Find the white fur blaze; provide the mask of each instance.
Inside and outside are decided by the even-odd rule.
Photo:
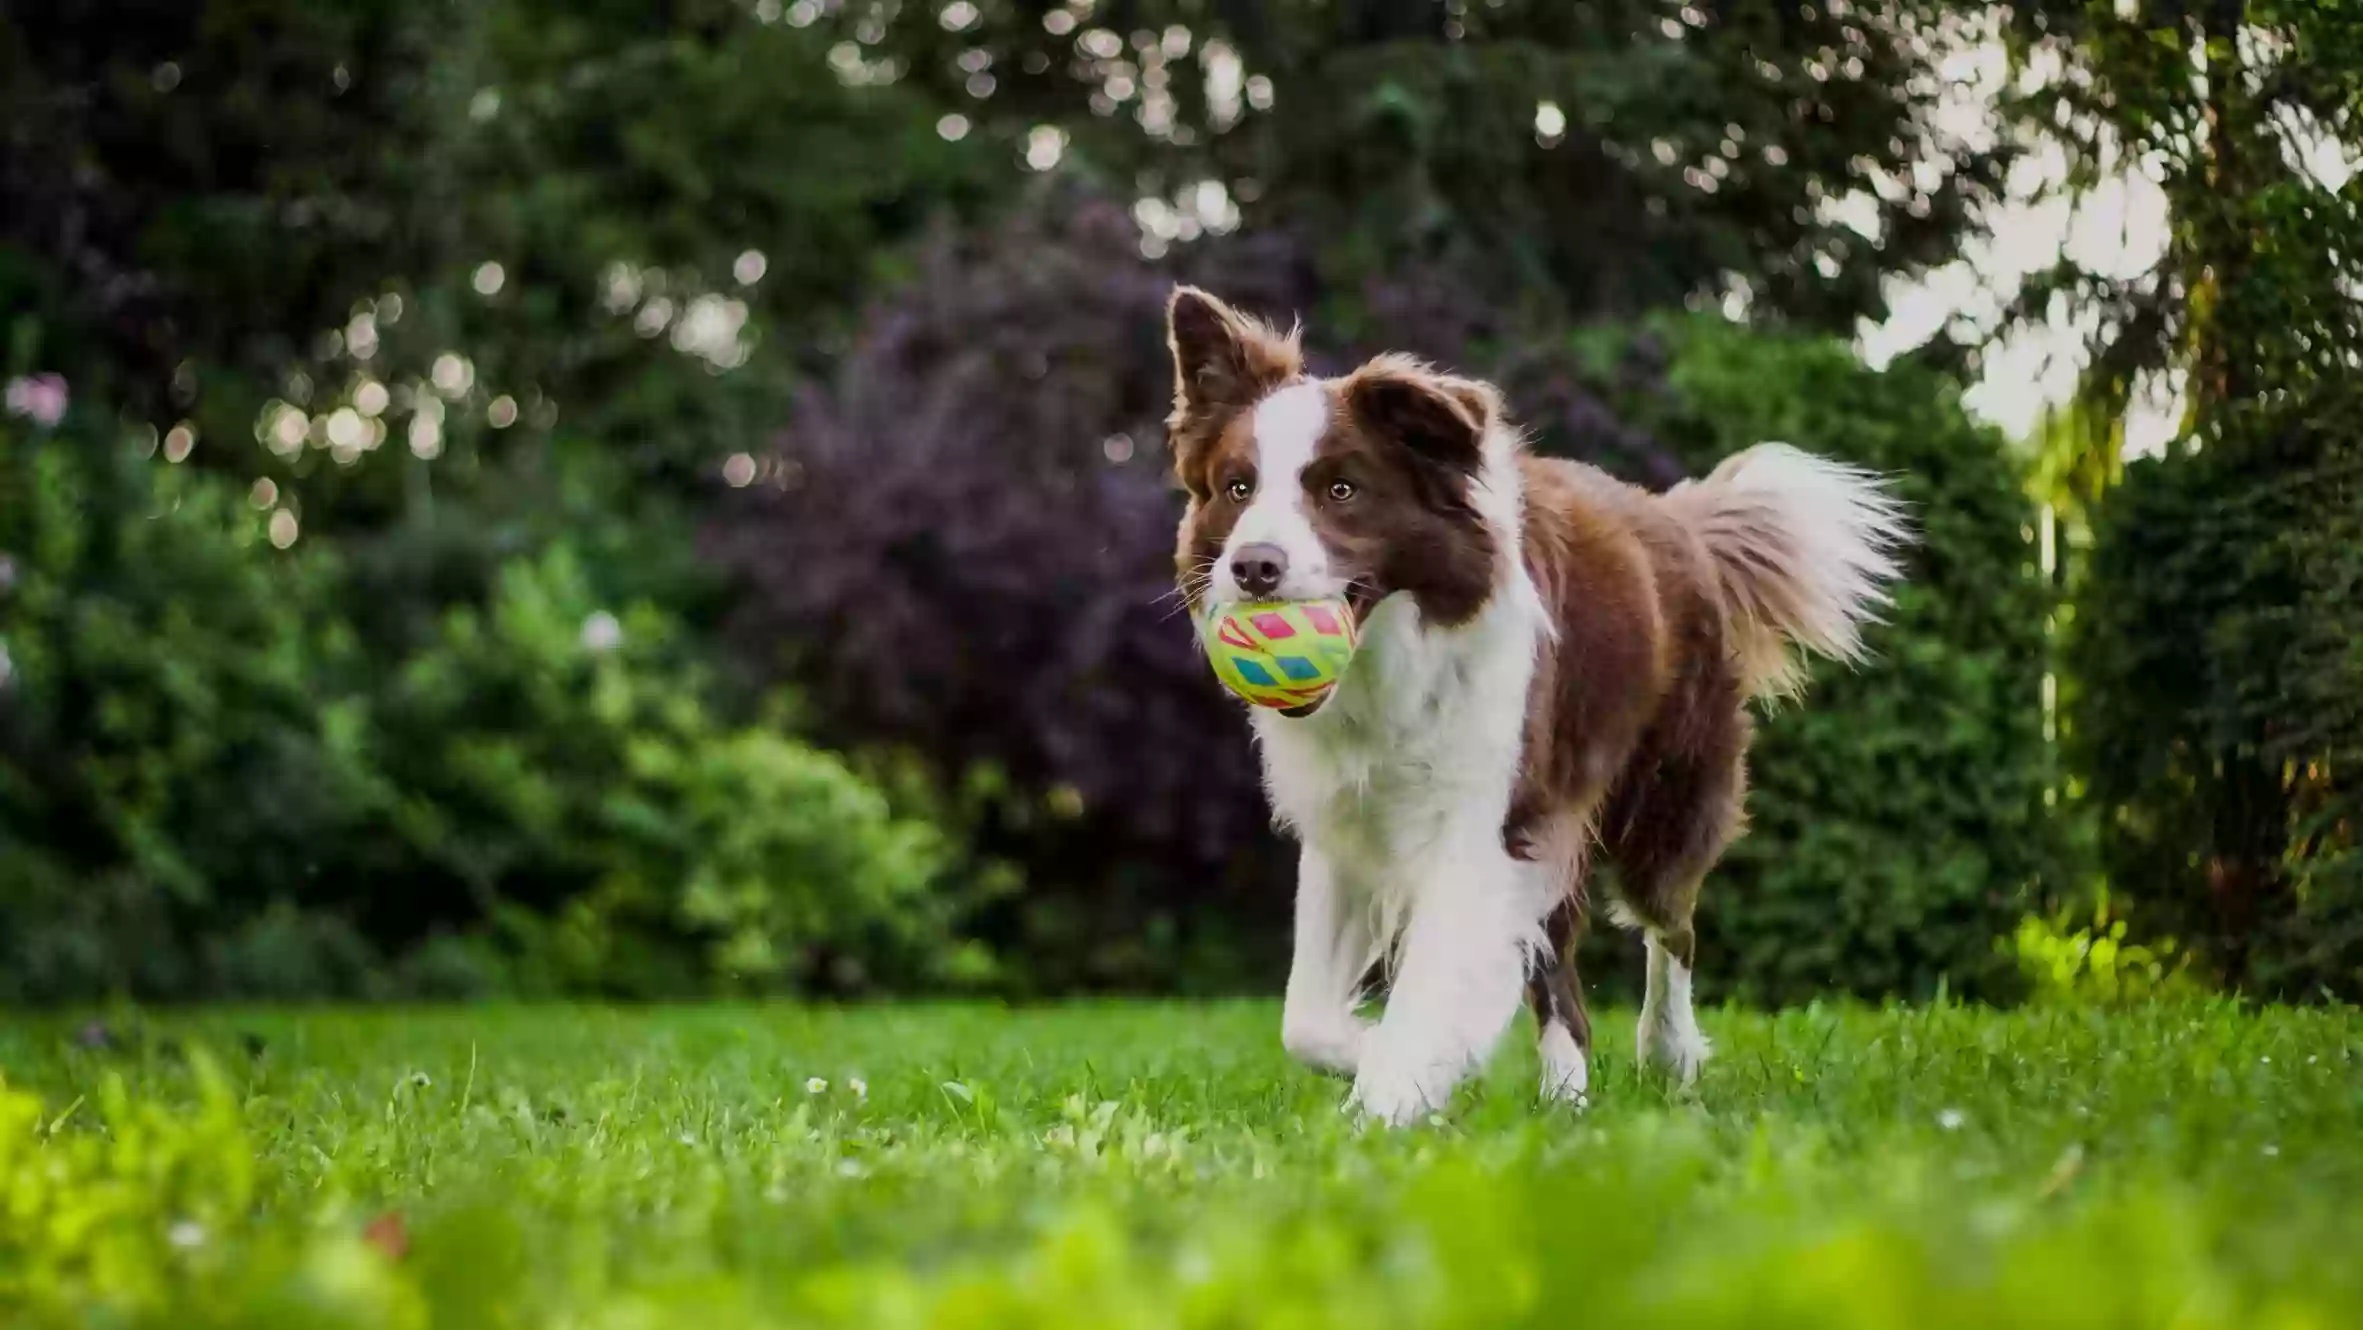
[[[1256,444],[1257,478],[1255,495],[1235,524],[1212,575],[1211,590],[1216,603],[1232,603],[1254,599],[1238,586],[1232,559],[1247,544],[1268,543],[1280,547],[1288,565],[1280,587],[1267,598],[1292,601],[1311,600],[1339,594],[1341,587],[1330,574],[1327,550],[1314,531],[1303,503],[1301,474],[1315,460],[1331,411],[1327,388],[1318,380],[1309,380],[1281,388],[1256,404],[1251,419]]]
[[[1862,628],[1889,603],[1889,587],[1901,574],[1899,552],[1911,535],[1903,506],[1879,475],[1819,457],[1785,444],[1767,443],[1731,456],[1703,481],[1683,484],[1667,494],[1666,501],[1699,537],[1713,563],[1747,686],[1757,696],[1792,695],[1804,686],[1804,664],[1792,647],[1851,664],[1863,658]]]

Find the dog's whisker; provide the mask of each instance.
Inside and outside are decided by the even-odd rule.
[[[1203,558],[1194,561],[1179,574],[1176,586],[1158,596],[1153,603],[1165,607],[1158,619],[1160,623],[1194,611],[1196,605],[1204,600],[1211,589],[1215,559]]]

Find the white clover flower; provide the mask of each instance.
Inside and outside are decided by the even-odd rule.
[[[612,651],[622,644],[624,634],[620,621],[611,613],[603,610],[594,613],[585,620],[580,631],[580,644],[587,652],[602,653]]]

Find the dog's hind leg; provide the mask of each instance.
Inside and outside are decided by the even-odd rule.
[[[1588,1069],[1593,1037],[1576,968],[1575,949],[1584,929],[1580,888],[1554,910],[1545,923],[1546,948],[1530,958],[1527,995],[1538,1025],[1542,1098],[1582,1105],[1588,1102]]]
[[[1575,948],[1585,929],[1587,902],[1585,875],[1593,841],[1592,818],[1587,814],[1533,821],[1522,835],[1505,828],[1505,844],[1529,880],[1528,891],[1545,909],[1540,942],[1528,959],[1527,999],[1536,1019],[1541,1067],[1541,1098],[1583,1105],[1588,1102],[1592,1031],[1576,966]]]
[[[1695,938],[1689,926],[1676,929],[1649,929],[1647,936],[1647,963],[1644,1002],[1636,1033],[1637,1055],[1641,1064],[1663,1070],[1685,1087],[1692,1083],[1711,1052],[1710,1044],[1698,1028],[1692,1000],[1692,965]]]
[[[1696,1021],[1692,992],[1695,951],[1694,915],[1703,879],[1743,828],[1745,721],[1733,727],[1730,742],[1708,746],[1706,753],[1665,764],[1611,816],[1611,849],[1619,870],[1617,891],[1626,913],[1645,930],[1647,944],[1646,986],[1637,1031],[1637,1055],[1641,1065],[1659,1068],[1684,1086],[1694,1080],[1711,1050]]]

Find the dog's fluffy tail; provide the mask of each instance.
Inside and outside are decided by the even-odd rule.
[[[1911,536],[1904,508],[1879,475],[1772,442],[1733,455],[1702,481],[1686,483],[1668,492],[1664,500],[1700,539],[1709,558],[1744,684],[1755,697],[1795,695],[1806,681],[1805,651],[1853,664],[1865,654],[1860,632],[1889,603],[1889,586],[1900,574],[1899,552]]]

